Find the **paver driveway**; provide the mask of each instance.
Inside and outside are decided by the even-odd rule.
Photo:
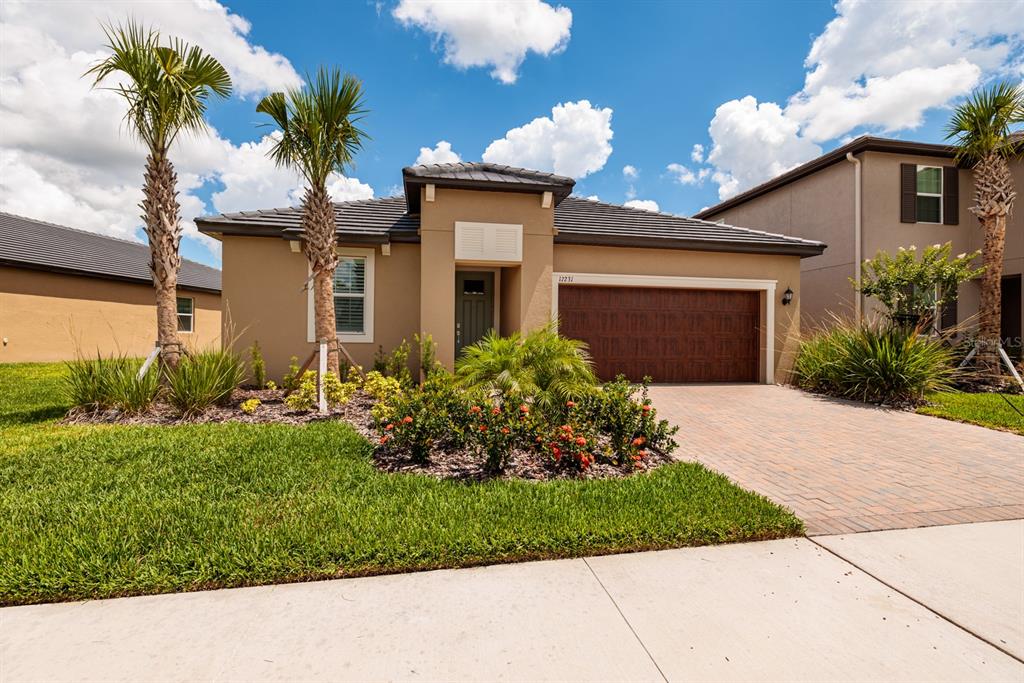
[[[756,385],[662,385],[651,387],[651,396],[661,416],[680,425],[678,457],[700,461],[743,485],[795,510],[812,535],[1024,518],[1024,437],[926,416],[815,396],[788,387]]]

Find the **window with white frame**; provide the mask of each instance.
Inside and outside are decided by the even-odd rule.
[[[918,165],[916,176],[916,212],[917,222],[924,223],[943,223],[942,213],[943,197],[943,168],[936,166],[922,166]]]
[[[374,316],[374,274],[375,248],[342,247],[338,249],[339,261],[333,277],[335,322],[338,339],[343,342],[364,343],[373,342]],[[307,341],[315,342],[315,318],[312,281],[307,289]]]
[[[336,330],[340,335],[366,335],[366,303],[367,259],[362,256],[341,256],[334,275],[334,299]]]
[[[194,330],[194,299],[187,297],[177,297],[177,331],[183,333],[192,333]]]

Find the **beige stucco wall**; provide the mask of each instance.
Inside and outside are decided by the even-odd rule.
[[[843,315],[852,312],[854,298],[849,279],[854,273],[854,165],[848,162],[842,162],[716,215],[711,220],[825,242],[828,247],[822,255],[803,259],[801,263],[801,279],[804,292],[801,309],[805,328],[827,320],[829,310]]]
[[[74,359],[78,350],[85,354],[124,354],[141,357],[151,352],[156,336],[155,294],[152,286],[97,278],[6,267],[0,267],[0,339],[0,362],[38,362]],[[179,296],[193,297],[195,304],[194,333],[181,335],[182,341],[192,349],[218,345],[221,331],[220,296],[215,294],[179,289]]]
[[[434,202],[427,202],[425,189],[421,191],[421,250],[420,289],[423,293],[420,308],[420,321],[423,331],[431,334],[437,344],[438,359],[450,367],[455,361],[455,301],[454,282],[456,268],[473,269],[474,265],[504,265],[492,264],[454,263],[454,229],[456,221],[523,224],[523,258],[521,266],[503,267],[501,272],[500,319],[501,332],[507,334],[514,330],[529,330],[550,320],[552,244],[554,229],[554,213],[552,208],[543,208],[540,194],[436,188]]]
[[[222,288],[225,325],[235,327],[236,349],[245,350],[258,339],[267,367],[268,376],[278,381],[287,370],[291,356],[297,356],[302,363],[315,346],[308,339],[309,300],[305,286],[308,268],[304,254],[293,252],[285,239],[225,236],[222,240]],[[392,244],[390,256],[383,256],[379,246],[374,247],[374,341],[362,343],[342,342],[359,365],[370,367],[379,346],[389,351],[406,339],[411,343],[419,327],[420,298],[419,293],[420,246],[413,244]],[[340,249],[357,245],[339,245]]]
[[[802,289],[799,257],[669,250],[665,249],[621,248],[572,245],[556,245],[554,249],[554,270],[558,273],[587,273],[751,279],[776,281],[777,300],[788,287],[794,291],[793,302],[786,307],[775,301],[775,380],[782,383],[791,369],[799,338]],[[765,353],[767,347],[763,328],[761,354]],[[762,379],[766,365],[762,355],[761,364]],[[762,296],[762,318],[764,318],[766,303]]]

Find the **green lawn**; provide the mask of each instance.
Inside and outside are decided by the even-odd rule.
[[[919,408],[917,412],[957,421],[972,423],[991,428],[1015,432],[1024,435],[1024,418],[1008,405],[1007,400],[1024,413],[1024,396],[1018,395],[983,393],[973,394],[949,392],[931,393],[926,397],[929,403]]]
[[[415,475],[382,474],[371,467],[369,443],[338,422],[305,426],[218,424],[165,427],[63,426],[56,423],[65,408],[60,397],[61,365],[0,365],[0,603],[11,604],[116,596],[254,584],[783,537],[801,533],[802,525],[793,515],[696,464],[676,464],[624,480],[466,483],[442,482]]]

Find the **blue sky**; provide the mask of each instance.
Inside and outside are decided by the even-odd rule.
[[[446,141],[462,161],[493,160],[576,175],[578,194],[616,203],[634,201],[672,213],[690,214],[866,132],[938,143],[950,106],[976,86],[997,77],[1021,78],[1024,5],[1018,0],[974,6],[969,3],[826,3],[541,2],[484,4],[403,1],[399,2],[303,2],[300,9],[273,2],[231,2],[224,4],[90,2],[81,5],[5,3],[1,10],[5,39],[0,78],[13,85],[0,94],[0,144],[0,208],[118,236],[139,239],[136,202],[143,153],[119,126],[117,99],[75,82],[83,67],[104,54],[98,21],[133,16],[166,32],[199,43],[225,63],[238,85],[233,99],[211,105],[209,137],[186,142],[176,154],[187,235],[182,248],[186,257],[216,265],[220,256],[216,244],[196,234],[190,220],[198,214],[293,204],[301,184],[266,163],[263,118],[254,109],[261,94],[291,84],[320,65],[335,65],[363,79],[369,113],[363,123],[372,137],[336,194],[336,199],[391,195],[399,185],[401,167],[416,162],[421,149]],[[68,83],[76,97],[61,121],[33,88],[40,75]]]

